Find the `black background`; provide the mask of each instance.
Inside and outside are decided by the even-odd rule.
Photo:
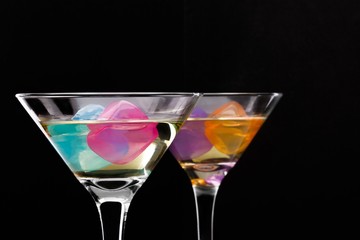
[[[99,240],[101,236],[96,208],[88,194],[67,169],[45,138],[15,98],[15,94],[21,92],[104,91],[274,91],[283,92],[284,96],[235,169],[229,174],[220,190],[215,213],[215,240],[236,239],[256,239],[260,237],[272,237],[290,239],[297,237],[338,237],[344,239],[359,237],[360,194],[359,183],[359,115],[360,45],[358,35],[360,31],[360,1],[278,0],[184,0],[133,0],[129,1],[99,0],[1,0],[2,22],[1,52],[2,107],[6,109],[2,116],[3,142],[1,197],[2,201],[2,234],[11,234],[11,239],[78,239]],[[193,195],[188,180],[173,158],[167,153],[134,199],[129,211],[126,239],[196,239]]]

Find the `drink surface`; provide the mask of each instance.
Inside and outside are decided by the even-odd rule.
[[[265,121],[265,117],[237,117],[233,118],[223,118],[219,119],[203,118],[189,118],[183,126],[169,149],[190,178],[193,186],[205,187],[206,188],[218,187],[225,176],[234,166],[253,139]]]
[[[71,170],[79,180],[94,179],[115,179],[138,178],[147,177],[174,138],[179,128],[179,123],[164,120],[158,121],[143,120],[139,121],[124,120],[100,121],[93,120],[79,121],[44,121],[41,124],[49,140]]]

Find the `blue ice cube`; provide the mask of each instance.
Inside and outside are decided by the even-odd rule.
[[[103,112],[104,108],[102,105],[94,104],[89,104],[79,110],[78,111],[72,118],[72,120],[96,120],[101,113]]]

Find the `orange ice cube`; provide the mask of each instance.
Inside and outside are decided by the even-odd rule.
[[[233,101],[229,101],[231,102],[226,103],[214,111],[208,116],[211,117],[240,117],[247,116],[247,115],[242,105],[237,102]]]
[[[249,144],[259,129],[263,122],[263,119],[249,118],[246,113],[243,107],[239,103],[232,101],[223,105],[210,114],[209,117],[218,118],[213,120],[209,120],[205,122],[205,134],[209,140],[217,150],[223,153],[228,154],[238,154],[243,152]]]

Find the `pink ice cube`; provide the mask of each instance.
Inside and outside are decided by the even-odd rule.
[[[107,121],[112,121],[99,124],[89,125],[90,132],[87,137],[87,141],[90,148],[101,157],[106,160],[115,164],[125,164],[130,162],[140,155],[158,136],[157,125],[156,123],[141,122],[140,124],[137,120],[148,120],[147,115],[139,108],[133,104],[127,101],[122,100],[120,101],[109,104],[99,116],[96,120]],[[129,121],[124,122],[123,120],[133,120]]]

